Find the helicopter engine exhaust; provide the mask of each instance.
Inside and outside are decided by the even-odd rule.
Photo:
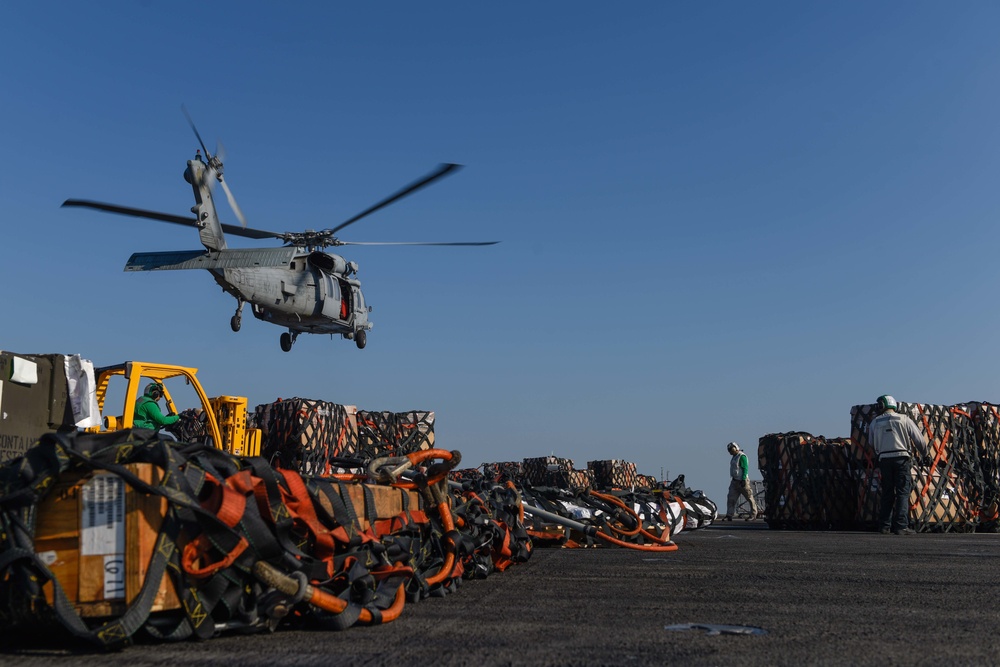
[[[344,276],[348,275],[349,264],[340,255],[333,255],[318,251],[312,251],[308,257],[308,263],[312,266],[319,269],[324,272],[333,275]]]

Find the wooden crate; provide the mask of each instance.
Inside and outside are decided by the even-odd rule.
[[[399,489],[390,486],[367,484],[350,484],[346,486],[362,531],[367,529],[371,526],[365,518],[365,512],[364,487],[367,486],[372,491],[376,520],[381,520],[393,518],[403,512],[403,495],[406,494],[408,498],[408,509],[412,511],[420,509],[420,496],[416,491]],[[324,502],[324,498],[320,495],[320,501]]]
[[[123,614],[141,590],[167,506],[166,500],[158,496],[150,496],[129,487],[121,478],[109,473],[79,473],[67,475],[59,481],[38,508],[35,546],[37,552],[55,576],[80,615],[86,617],[117,616]],[[170,576],[164,573],[150,611],[160,611],[180,608],[180,602]],[[141,479],[153,485],[160,483],[161,470],[150,464],[128,464],[127,468]],[[47,585],[45,593],[52,602],[52,585]]]

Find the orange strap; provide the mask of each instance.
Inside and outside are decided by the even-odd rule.
[[[304,524],[315,540],[314,554],[316,558],[328,562],[330,568],[334,567],[332,561],[335,551],[335,543],[334,534],[320,523],[307,488],[301,477],[297,472],[283,469],[282,474],[288,487],[288,492],[281,486],[282,499],[294,521]],[[348,543],[349,537],[344,532],[343,541]]]
[[[222,484],[210,474],[206,474],[205,481],[213,486],[209,496],[201,503],[204,508],[214,513],[226,525],[233,528],[241,521],[245,512],[247,499],[246,493],[239,490],[247,480],[243,479],[234,480],[234,484]],[[221,570],[231,566],[250,544],[243,536],[228,554],[218,561],[200,566],[214,546],[204,533],[185,545],[182,554],[182,566],[185,572],[191,576],[197,578],[210,576]]]

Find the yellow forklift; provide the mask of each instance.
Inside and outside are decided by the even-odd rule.
[[[119,364],[95,369],[96,391],[97,402],[103,416],[103,426],[93,427],[86,432],[116,431],[132,428],[136,402],[149,382],[157,382],[163,385],[166,413],[181,414],[177,403],[179,395],[183,394],[189,408],[199,412],[203,419],[206,443],[237,456],[259,456],[262,436],[261,429],[247,428],[247,398],[235,396],[208,397],[197,378],[197,369],[174,365],[136,361],[130,361]],[[111,414],[104,406],[112,394],[113,405],[122,405],[120,414]]]

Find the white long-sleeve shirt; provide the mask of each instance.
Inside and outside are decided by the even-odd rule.
[[[922,457],[928,453],[928,443],[927,439],[910,417],[891,410],[876,417],[869,426],[869,441],[880,460],[899,457],[910,456],[910,443]]]

